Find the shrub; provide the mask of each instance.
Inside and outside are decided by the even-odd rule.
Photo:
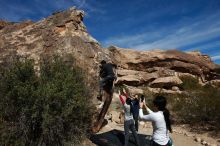
[[[212,87],[213,86],[205,86],[201,88],[201,90],[194,92],[188,92],[188,94],[179,95],[178,98],[176,98],[174,103],[173,110],[175,110],[179,116],[180,117],[182,117],[182,120],[187,123],[207,123],[207,124],[211,123],[220,128],[218,122],[220,119],[219,112],[220,114],[220,89]]]
[[[181,85],[182,89],[184,92],[181,94],[172,94],[158,93],[156,94],[147,90],[145,90],[145,96],[150,107],[152,107],[152,101],[155,96],[160,95],[167,97],[168,103],[168,109],[170,110],[173,117],[172,117],[175,122],[182,123],[197,125],[205,125],[214,127],[216,131],[220,131],[220,124],[219,126],[220,117],[219,112],[220,114],[220,88],[216,88],[210,85],[206,85],[204,86],[200,85],[197,79],[190,77],[182,77],[183,84]]]
[[[89,133],[90,126],[92,118],[93,108],[90,101],[90,92],[85,84],[83,73],[79,68],[67,65],[64,62],[61,58],[55,58],[50,61],[43,61],[41,65],[41,69],[39,77],[36,75],[34,69],[33,62],[29,60],[20,61],[16,62],[8,68],[1,72],[0,85],[1,97],[0,106],[0,143],[4,145],[62,145],[78,143]]]
[[[216,130],[220,129],[219,121],[220,119],[219,112],[220,114],[220,89],[214,87],[210,85],[201,86],[196,79],[188,77],[184,77],[186,78],[181,78],[183,82],[182,87],[182,88],[185,92],[183,94],[169,95],[168,96],[172,106],[172,110],[183,123],[196,124],[202,124],[215,126]]]
[[[186,90],[190,90],[191,91],[200,89],[203,87],[199,84],[199,80],[196,78],[189,76],[181,76],[180,78],[182,81],[183,82],[180,86],[181,89]]]

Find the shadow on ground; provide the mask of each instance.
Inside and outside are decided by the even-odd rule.
[[[91,136],[90,140],[95,144],[98,146],[123,146],[124,144],[124,135],[123,131],[117,130],[113,130],[103,133],[99,134],[95,134]],[[150,137],[149,135],[139,134],[138,135],[139,139],[141,144],[141,146],[149,146],[150,144]],[[134,138],[132,134],[130,134],[129,146],[136,146]]]

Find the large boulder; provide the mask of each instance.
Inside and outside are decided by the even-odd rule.
[[[153,80],[159,77],[160,76],[156,73],[150,73],[142,71],[130,70],[124,69],[120,69],[117,71],[118,75],[118,82],[116,83],[120,84],[124,83],[123,84],[131,85],[135,86],[143,84],[148,83],[152,80]]]
[[[178,91],[177,87],[183,82],[178,77],[185,75],[193,77],[199,79],[200,84],[204,85],[212,80],[220,80],[219,67],[218,65],[214,64],[211,60],[209,56],[201,54],[200,52],[183,52],[176,50],[156,50],[142,51],[138,51],[134,49],[127,49],[121,48],[114,46],[108,48],[110,56],[111,56],[113,61],[117,64],[119,68],[118,73],[118,80],[117,84],[125,84],[136,87],[149,86],[149,85],[153,88],[163,88],[167,89],[168,88],[174,90],[174,92]]]
[[[172,88],[174,86],[178,86],[182,84],[182,82],[179,78],[175,76],[170,76],[172,77],[163,77],[155,79],[152,83],[151,81],[150,87],[161,88]]]
[[[181,74],[187,74],[200,79],[201,83],[204,84],[213,80],[219,80],[220,76],[219,65],[215,65],[211,60],[209,56],[201,54],[200,52],[182,52],[175,50],[167,50],[169,51],[159,50],[140,51],[133,49],[126,49],[113,46],[106,49],[102,48],[99,42],[89,34],[83,22],[84,12],[73,7],[65,11],[55,13],[50,16],[35,23],[30,21],[26,21],[19,23],[13,23],[4,21],[0,21],[0,63],[5,64],[15,58],[29,58],[34,60],[35,70],[39,72],[39,66],[42,58],[49,58],[55,55],[65,56],[67,63],[69,54],[75,58],[75,64],[82,68],[87,74],[88,83],[92,89],[98,87],[99,62],[102,60],[110,61],[118,65],[118,80],[117,85],[127,84],[131,87],[139,88],[151,85],[152,87],[156,88],[159,86],[178,86],[179,83],[171,80],[163,84],[160,78],[164,78],[172,76],[178,77]]]
[[[220,89],[220,80],[214,80],[210,81],[211,85],[216,86],[214,87],[219,87]]]
[[[172,90],[168,89],[160,88],[155,88],[147,87],[147,91],[149,91],[155,93],[160,93],[173,94],[182,94],[183,92],[184,91],[176,90],[170,89]]]
[[[11,22],[3,21],[5,20],[0,20],[0,29],[2,29],[7,26],[13,24]]]
[[[52,56],[64,56],[67,63],[72,55],[75,59],[74,65],[75,64],[82,68],[87,74],[87,79],[92,88],[97,88],[98,78],[98,73],[99,63],[101,59],[111,60],[109,56],[107,51],[101,48],[100,44],[87,32],[86,28],[83,23],[84,12],[73,7],[65,11],[56,13],[52,15],[47,18],[34,23],[30,21],[26,21],[21,23],[11,23],[7,25],[5,24],[0,31],[0,63],[5,64],[15,58],[28,58],[34,60],[35,69],[38,73],[40,63],[43,58],[49,59]]]
[[[129,49],[124,49],[113,46],[112,46],[108,48],[112,55],[114,59],[118,64],[118,65],[124,69],[149,72],[151,68],[159,67],[156,69],[168,69],[172,70],[176,72],[183,72],[193,74],[199,76],[205,76],[211,72],[216,68],[216,65],[205,57],[201,55],[184,53],[176,50],[167,50],[169,51],[160,50],[140,51]]]
[[[138,87],[130,86],[126,86],[130,93],[134,95],[137,94],[143,94],[144,93],[144,89],[139,87],[138,89]]]

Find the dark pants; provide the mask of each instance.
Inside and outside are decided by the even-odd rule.
[[[129,136],[129,131],[130,129],[135,139],[137,146],[140,146],[140,144],[137,133],[135,129],[134,122],[134,120],[127,120],[129,121],[125,121],[124,125],[125,135],[125,146],[128,146]]]
[[[99,93],[100,98],[102,95],[103,89],[107,82],[107,81],[111,80],[114,81],[115,80],[115,76],[111,75],[109,75],[105,77],[100,80],[99,84],[100,88]]]
[[[133,116],[135,124],[135,128],[137,132],[138,130],[139,124],[138,120],[139,116],[138,114],[134,115]]]

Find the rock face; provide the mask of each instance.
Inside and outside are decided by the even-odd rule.
[[[72,55],[76,60],[76,64],[81,67],[88,72],[89,76],[94,80],[94,76],[97,76],[98,72],[98,64],[101,59],[106,59],[108,56],[95,39],[87,33],[86,27],[84,26],[83,21],[84,11],[77,10],[73,7],[65,11],[53,14],[47,18],[35,23],[27,21],[20,23],[10,24],[5,22],[3,27],[3,21],[2,24],[2,29],[0,29],[0,63],[5,64],[9,61],[14,57],[29,58],[34,60],[35,64],[36,71],[40,70],[39,69],[40,60],[44,57],[52,56],[57,55],[65,56]],[[68,57],[66,57],[66,58],[68,62]]]
[[[29,20],[23,22],[17,23],[13,22],[9,22],[1,20],[0,21],[0,30],[4,28],[5,29],[1,32],[5,33],[9,33],[14,31],[15,30],[21,29],[29,25],[33,24],[33,22]]]
[[[211,80],[210,83],[215,86],[220,88],[220,80]]]
[[[76,64],[84,69],[88,74],[88,79],[97,85],[98,81],[98,68],[100,60],[112,61],[118,65],[118,85],[122,84],[126,84],[136,92],[141,93],[140,87],[145,85],[157,90],[162,87],[166,90],[178,91],[178,86],[182,83],[178,76],[187,75],[199,78],[202,83],[214,83],[219,87],[219,73],[220,67],[214,64],[209,57],[198,52],[192,52],[186,53],[175,50],[164,51],[160,50],[144,51],[139,51],[128,49],[124,49],[113,46],[106,49],[102,48],[100,44],[90,35],[88,33],[83,23],[84,11],[76,10],[74,7],[65,11],[56,13],[43,20],[34,23],[30,21],[27,21],[19,23],[13,23],[2,21],[0,21],[0,63],[5,64],[13,58],[15,57],[28,58],[33,59],[35,63],[35,68],[38,72],[41,59],[46,56],[48,57],[56,55],[66,56],[68,62],[68,55],[72,55],[76,60]]]
[[[3,20],[0,20],[0,29],[2,29],[6,26],[11,25],[11,23]]]
[[[182,84],[183,83],[178,77],[174,76],[170,76],[168,77],[163,77],[155,79],[154,81],[150,83],[151,88],[152,87],[161,88],[165,87],[166,88],[174,87]]]
[[[162,50],[140,51],[133,50],[120,48],[112,46],[107,49],[112,53],[110,53],[112,57],[119,67],[118,74],[118,84],[126,83],[127,85],[134,86],[140,86],[140,87],[144,85],[149,86],[152,88],[162,88],[169,89],[174,91],[178,91],[178,86],[183,82],[178,78],[184,75],[199,78],[200,82],[205,84],[211,81],[216,84],[220,80],[220,75],[215,71],[218,70],[218,66],[212,62],[210,58],[206,55],[202,55],[201,53],[197,52],[190,52],[186,53],[175,50],[170,50],[166,51]]]

